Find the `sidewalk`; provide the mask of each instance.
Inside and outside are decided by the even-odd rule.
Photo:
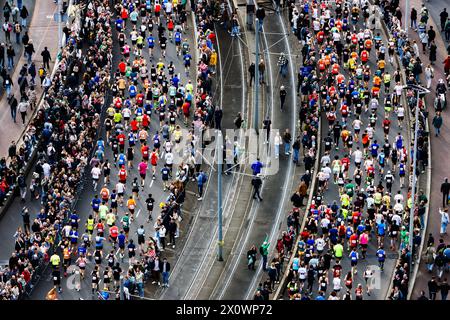
[[[32,20],[28,22],[29,26],[28,32],[30,39],[34,41],[35,52],[33,59],[36,65],[37,71],[43,62],[40,54],[46,46],[51,53],[52,59],[49,72],[52,70],[58,47],[57,42],[58,33],[57,31],[58,27],[57,23],[53,21],[53,16],[57,9],[57,5],[52,2],[46,1],[35,1],[35,6]],[[6,95],[2,95],[0,102],[0,109],[4,111],[0,115],[0,144],[2,147],[0,150],[0,157],[7,156],[7,150],[12,140],[20,139],[22,133],[25,127],[19,120],[21,115],[17,115],[17,123],[13,122],[10,112],[10,107],[7,100]],[[21,95],[17,81],[20,69],[25,62],[26,64],[26,58],[20,52],[16,52],[16,56],[21,60],[15,62],[17,67],[11,76],[13,83],[12,93],[18,98]],[[43,91],[40,85],[40,79],[36,76],[36,93],[39,100]],[[32,117],[33,111],[29,110],[27,114],[27,123]],[[10,38],[15,41],[14,35]],[[4,32],[1,33],[4,37]]]
[[[15,52],[14,63],[12,70],[7,70],[8,74],[14,73],[19,60],[23,54],[24,47],[22,43],[22,38],[26,31],[30,31],[28,29],[33,16],[36,0],[24,0],[23,4],[27,9],[29,13],[27,20],[27,28],[23,28],[20,37],[20,42],[18,45],[16,42],[16,37],[14,31],[14,27],[11,33],[11,43],[13,47]],[[6,45],[6,41],[5,32],[2,30],[0,30],[0,43],[4,43]],[[6,0],[0,0],[0,9],[2,9],[6,2]],[[0,90],[0,99],[2,99],[5,91],[2,87]],[[5,60],[4,64],[7,69],[7,64],[6,47],[5,48]],[[3,25],[4,17],[2,13],[0,21]],[[19,23],[21,22],[20,13],[19,11],[18,19]],[[14,18],[10,17],[9,22],[13,23],[13,19]],[[15,4],[18,0],[14,0]]]
[[[442,194],[439,190],[444,177],[448,177],[450,174],[448,163],[448,154],[450,154],[450,114],[445,110],[441,115],[443,119],[443,124],[441,128],[441,135],[438,137],[435,136],[434,128],[430,128],[431,148],[431,190],[428,227],[425,235],[432,233],[435,240],[435,245],[437,245],[440,238],[439,234],[440,222],[439,207],[442,207]],[[440,31],[440,27],[439,14],[442,9],[447,6],[446,0],[433,0],[433,4],[427,3],[428,7],[434,6],[429,11],[430,15],[428,22],[427,31],[430,25],[436,30],[437,59],[435,65],[433,66],[435,74],[431,87],[431,93],[427,95],[425,99],[429,114],[430,127],[432,127],[431,122],[435,114],[434,107],[435,90],[438,80],[445,77],[442,63],[447,55],[446,49],[447,45],[443,40],[443,35]],[[416,300],[422,289],[428,294],[428,288],[427,283],[431,279],[431,275],[427,271],[424,263],[421,261],[411,299]],[[414,7],[419,13],[422,3],[420,0],[410,0],[410,8]],[[428,49],[426,54],[422,54],[422,49],[420,58],[423,64],[423,70],[429,63]],[[418,33],[411,29],[408,35],[411,40],[416,40],[421,48]],[[404,8],[405,0],[400,0],[400,7],[405,15]],[[421,78],[422,85],[426,83],[424,74],[421,74]],[[447,234],[443,239],[447,244],[450,239]],[[426,243],[428,240],[428,236],[425,237],[424,250],[426,249]],[[437,298],[440,299],[440,294]]]

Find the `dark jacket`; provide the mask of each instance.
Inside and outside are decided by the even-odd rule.
[[[164,264],[166,268],[166,272],[170,272],[170,263],[168,262],[162,262],[160,266],[161,272],[164,270]]]
[[[255,189],[259,189],[261,187],[262,183],[262,182],[261,178],[257,177],[254,177],[252,180],[252,185],[253,185]]]
[[[259,7],[256,11],[256,16],[261,22],[265,17],[265,10],[263,8]]]

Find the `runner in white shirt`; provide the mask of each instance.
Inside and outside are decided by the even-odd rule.
[[[91,170],[91,174],[93,182],[93,187],[95,191],[97,188],[99,179],[102,171],[101,170],[98,164],[96,164]]]
[[[321,236],[315,240],[315,243],[317,251],[320,254],[322,254],[323,251],[325,246],[325,239],[324,241],[323,236]]]
[[[375,214],[375,221],[376,225],[380,224],[381,222],[384,218],[383,214],[380,212],[379,212]]]
[[[324,166],[322,169],[322,170],[325,174],[325,188],[328,189],[328,184],[329,180],[331,177],[332,172],[330,167],[328,166]]]
[[[331,161],[329,153],[328,152],[324,155],[323,155],[320,161],[321,165],[324,166],[328,165],[330,162]]]
[[[394,87],[395,92],[398,97],[400,97],[402,93],[403,89],[403,85],[402,85],[399,83],[397,83]]]
[[[121,207],[122,205],[123,207],[124,197],[123,199],[126,186],[121,182],[118,182],[115,187],[115,188],[117,192],[118,197],[118,201]]]
[[[397,213],[393,215],[392,220],[397,226],[400,226],[402,222],[402,218]]]
[[[321,30],[321,26],[320,21],[316,19],[316,20],[313,21],[313,26],[315,33],[319,32]]]
[[[341,289],[342,288],[341,283],[341,279],[338,277],[334,277],[333,280],[333,290],[337,292],[339,292]]]
[[[368,196],[366,199],[367,206],[368,208],[372,206],[373,204],[374,206],[374,202],[375,202],[373,197],[372,196]]]
[[[401,214],[402,214],[402,213],[404,209],[404,208],[403,204],[399,201],[397,201],[393,208],[396,213]]]
[[[366,129],[368,135],[370,140],[372,140],[374,135],[374,128],[370,126],[370,123]]]
[[[122,110],[122,114],[125,122],[125,128],[128,128],[129,120],[131,116],[132,112],[131,111],[128,107],[126,107]]]
[[[300,283],[300,288],[303,288],[305,280],[306,280],[307,275],[307,271],[306,266],[305,268],[303,261],[302,264],[298,270],[299,281]]]
[[[355,142],[358,142],[359,140],[359,134],[361,129],[362,121],[358,118],[354,120],[352,124],[355,132],[354,137]]]
[[[165,162],[167,166],[170,170],[171,172],[172,170],[173,162],[174,158],[173,154],[171,152],[167,152],[165,155]]]
[[[398,124],[400,128],[402,128],[403,120],[404,120],[405,110],[403,106],[401,105],[399,105],[396,111],[398,119]]]
[[[394,196],[394,201],[397,202],[399,202],[403,203],[404,198],[400,191]]]
[[[354,162],[357,167],[359,167],[361,164],[363,158],[363,154],[361,150],[360,150],[358,146],[357,149],[353,152],[352,156],[354,157]]]
[[[165,11],[168,18],[171,15],[172,11],[172,3],[169,1],[168,1],[164,4],[165,7]]]

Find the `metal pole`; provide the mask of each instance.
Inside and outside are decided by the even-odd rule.
[[[255,41],[255,83],[254,88],[255,86],[254,95],[254,124],[255,130],[257,135],[259,135],[259,113],[259,93],[258,95],[259,87],[259,35],[260,23],[258,18],[256,18]]]
[[[62,0],[58,0],[58,51],[62,46]]]
[[[408,23],[409,7],[409,0],[405,0],[405,26],[404,30],[405,28],[405,32],[407,35],[408,29]]]
[[[418,136],[417,138],[419,127],[419,103],[420,91],[416,89],[417,95],[417,99],[415,111],[415,127],[414,136],[413,167],[412,190],[411,195],[412,203],[410,212],[409,231],[410,237],[409,235],[410,255],[409,263],[410,265],[410,276],[411,278],[413,267],[412,269],[413,261],[413,251],[414,246],[413,242],[414,236],[414,219],[415,203],[416,177],[417,155],[417,144]]]
[[[218,208],[217,206],[218,214],[218,261],[223,261],[223,245],[222,222],[222,176],[223,154],[223,142],[221,130],[217,130],[217,137],[216,148],[218,163],[217,175],[218,187]]]
[[[121,274],[120,279],[120,300],[123,300],[121,301],[125,300],[124,297],[123,281],[123,277]]]

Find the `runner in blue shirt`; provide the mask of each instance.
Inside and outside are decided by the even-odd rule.
[[[402,162],[400,162],[399,167],[400,186],[402,189],[404,185],[405,175],[406,173],[405,168],[405,164]]]
[[[104,151],[105,149],[105,144],[103,139],[101,137],[97,142],[97,148],[98,148]]]
[[[185,54],[183,58],[184,62],[185,69],[186,75],[187,76],[189,76],[189,70],[191,63],[192,56],[191,56],[188,51],[188,53]]]
[[[101,201],[98,197],[98,195],[95,195],[91,202],[91,205],[93,210],[96,215],[98,215],[99,209],[100,203],[101,205]]]
[[[122,18],[118,17],[118,20],[117,18],[115,23],[116,25],[116,29],[118,32],[122,32],[123,26],[123,22],[124,22]]]
[[[378,244],[381,245],[383,244],[384,240],[386,225],[384,219],[382,219],[380,223],[377,224],[377,232]]]
[[[374,142],[374,143],[371,144],[370,148],[372,157],[375,159],[377,158],[378,154],[378,153],[379,146],[376,139]]]
[[[131,147],[135,146],[135,137],[133,132],[130,132],[128,135],[129,146]]]
[[[181,33],[178,31],[177,30],[174,34],[174,38],[177,54],[178,55],[180,55],[181,36]]]
[[[84,244],[81,244],[78,248],[78,255],[81,256],[85,256],[87,251],[87,250]]]
[[[99,147],[96,151],[96,155],[100,162],[102,163],[104,160],[104,150],[103,150],[100,148]]]
[[[75,248],[77,244],[78,240],[78,233],[76,229],[72,229],[69,234],[70,241],[72,245],[72,248]]]
[[[153,57],[153,49],[155,44],[155,40],[153,36],[151,34],[148,38],[147,36],[147,44],[149,49],[149,53],[150,57]]]
[[[75,212],[70,215],[70,223],[73,229],[74,228],[78,228],[79,217],[78,216]]]
[[[124,234],[123,230],[121,230],[119,235],[118,236],[118,245],[120,250],[119,253],[120,258],[123,263],[124,256],[124,252],[126,239],[126,235]]]
[[[349,256],[351,263],[351,268],[352,274],[356,274],[357,272],[357,265],[359,257],[359,255],[356,248],[357,247],[353,248],[349,255]]]
[[[96,236],[95,239],[95,248],[96,250],[100,250],[100,252],[103,248],[103,242],[105,239],[104,237]]]
[[[382,244],[379,248],[376,253],[380,269],[382,272],[384,269],[384,264],[386,256],[386,254],[384,250]]]
[[[338,240],[338,229],[333,225],[331,229],[329,231],[329,239],[332,245],[333,245],[337,244]]]
[[[385,155],[382,149],[379,155],[378,153],[377,160],[378,158],[378,163],[380,168],[380,172],[383,176],[384,172],[384,169],[386,161],[385,162],[386,158]]]
[[[137,94],[137,91],[136,86],[134,86],[133,84],[129,86],[129,94],[130,98],[135,98]]]
[[[123,164],[124,166],[126,163],[126,158],[125,154],[121,153],[120,155],[119,153],[118,160],[118,164],[119,168],[121,168]]]

